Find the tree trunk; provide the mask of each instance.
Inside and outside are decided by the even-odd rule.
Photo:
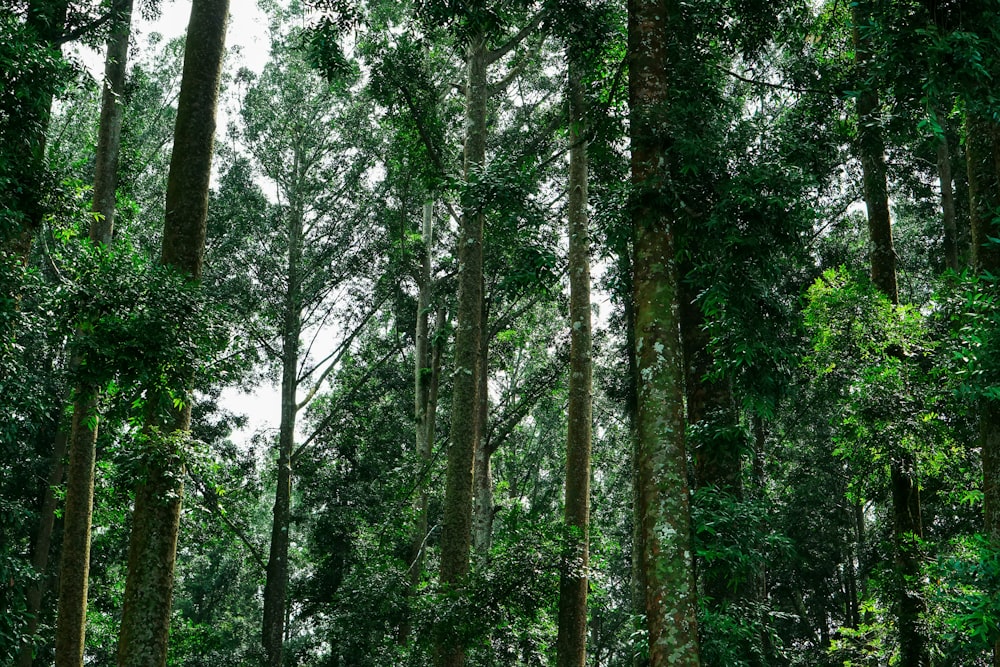
[[[424,250],[420,275],[415,335],[414,363],[415,419],[415,448],[419,469],[417,498],[414,504],[415,518],[413,533],[410,539],[408,597],[412,597],[419,584],[423,567],[424,544],[428,528],[428,498],[424,476],[431,459],[433,440],[433,430],[428,428],[433,422],[433,417],[430,413],[431,385],[435,383],[432,356],[429,352],[430,348],[429,313],[432,288],[433,228],[433,201],[428,199],[423,206],[422,239]],[[409,641],[410,625],[408,616],[401,625],[397,642],[403,646]]]
[[[662,135],[660,118],[668,112],[668,15],[679,11],[674,2],[664,3],[653,0],[630,0],[628,7],[628,51],[633,194],[632,211],[634,247],[633,286],[637,397],[636,421],[638,528],[642,535],[641,566],[645,576],[645,609],[651,667],[698,667],[699,661],[696,596],[691,548],[687,466],[684,437],[683,354],[679,331],[678,279],[674,240],[674,223],[667,212],[673,209],[664,200],[661,184],[666,175],[668,139]]]
[[[462,583],[469,570],[474,455],[476,442],[479,405],[479,357],[482,332],[483,276],[483,238],[484,216],[475,206],[469,206],[463,212],[458,238],[459,278],[452,413],[441,543],[440,582],[445,589],[453,589]],[[488,94],[486,47],[484,35],[472,37],[468,48],[467,113],[467,131],[465,147],[465,176],[468,181],[476,178],[485,161],[486,147],[486,106]],[[460,639],[440,641],[436,651],[436,662],[439,667],[463,667],[465,651]]]
[[[916,458],[896,443],[891,443],[890,469],[894,540],[894,567],[899,586],[897,620],[900,639],[900,667],[926,667],[930,661],[925,634],[920,617],[927,610],[919,590],[920,556],[917,540],[921,533],[919,494],[915,478]],[[857,147],[862,169],[871,250],[871,275],[874,285],[896,305],[899,301],[886,176],[885,149],[881,130],[878,98],[874,90],[864,89],[857,100],[858,130]],[[867,62],[867,44],[862,40],[860,26],[869,19],[863,2],[851,6],[856,59],[863,71]]]
[[[958,247],[958,237],[950,149],[947,134],[947,122],[943,114],[936,112],[937,121],[942,133],[937,146],[937,165],[940,185],[943,229],[943,243],[947,268],[957,272],[961,270]]]
[[[489,335],[484,332],[480,343],[479,391],[478,395],[479,413],[477,420],[477,429],[476,448],[474,456],[472,546],[474,553],[480,557],[487,555],[491,547],[494,510],[491,462],[492,449],[489,436],[488,353]],[[484,298],[484,307],[482,319],[485,329],[489,320]]]
[[[193,0],[185,50],[184,65],[167,187],[166,210],[161,261],[196,280],[201,277],[206,231],[206,218],[217,103],[229,4],[228,0]],[[163,667],[166,662],[174,568],[183,484],[183,466],[174,437],[168,437],[147,462],[147,475],[137,489],[129,548],[128,569],[118,653],[118,667]],[[169,436],[189,430],[191,412],[189,399],[184,408],[167,420],[151,419],[150,424],[163,423],[162,433]],[[155,406],[158,401],[153,397],[149,401]]]
[[[586,661],[587,618],[592,408],[592,360],[588,204],[588,162],[585,123],[585,105],[582,87],[572,53],[569,57],[569,132],[570,154],[568,189],[568,219],[571,341],[566,462],[565,507],[566,541],[560,575],[557,652],[557,667],[585,667]]]
[[[40,580],[29,588],[27,600],[27,611],[29,618],[26,636],[33,638],[38,630],[42,599],[48,587],[48,562],[57,506],[56,489],[62,482],[64,473],[64,459],[67,450],[68,434],[66,426],[61,419],[57,419],[57,432],[54,442],[51,466],[39,513],[39,524],[32,547],[32,567]],[[33,645],[24,645],[18,655],[18,667],[31,667],[33,660]]]
[[[966,120],[966,143],[972,231],[973,264],[977,272],[1000,275],[1000,245],[989,239],[999,236],[994,220],[995,212],[1000,204],[1000,126],[985,117],[969,111]],[[995,549],[1000,549],[1000,402],[983,396],[978,402],[979,437],[982,456],[984,508],[984,531]],[[1000,667],[1000,639],[994,644],[993,665]]]
[[[269,556],[266,571],[262,625],[262,643],[269,667],[281,667],[285,629],[288,579],[289,575],[290,511],[292,481],[291,460],[294,446],[296,418],[299,409],[297,401],[299,351],[302,311],[300,287],[301,283],[300,267],[304,218],[303,205],[297,193],[290,201],[288,225],[287,285],[285,296],[282,337],[282,357],[281,418],[279,429],[277,476]],[[295,179],[300,177],[299,157],[296,153],[294,168]]]
[[[693,450],[695,488],[710,489],[736,500],[742,499],[742,466],[733,398],[727,381],[707,379],[714,367],[703,313],[696,301],[697,290],[683,279],[680,284],[680,322],[685,364],[686,417],[692,437],[688,444]],[[749,586],[743,585],[740,590],[732,587],[733,574],[724,561],[699,562],[698,575],[702,583],[705,596],[711,601],[712,609],[722,609],[745,593]]]
[[[44,158],[48,128],[54,94],[54,90],[44,90],[36,97],[27,99],[19,108],[14,118],[6,119],[10,127],[25,132],[24,141],[18,143],[10,162],[17,165],[16,175],[17,183],[12,193],[14,197],[13,208],[23,214],[22,221],[3,242],[1,249],[23,264],[27,263],[33,240],[39,229],[45,212],[41,203],[43,180],[40,176],[45,170]],[[58,42],[64,30],[69,6],[68,0],[31,0],[28,4],[25,23],[35,32],[37,46],[54,50],[59,50]]]
[[[80,384],[75,388],[64,516],[64,529],[56,635],[55,664],[60,667],[82,665],[84,652],[96,451],[99,417],[98,412],[99,386]],[[112,240],[122,122],[121,100],[124,90],[131,22],[132,1],[126,0],[121,7],[108,42],[98,144],[95,160],[94,192],[89,237],[94,246],[109,247]]]

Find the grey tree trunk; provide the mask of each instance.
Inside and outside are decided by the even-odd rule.
[[[80,384],[75,389],[73,415],[69,440],[69,458],[64,516],[64,529],[60,575],[60,587],[57,616],[55,664],[60,667],[82,665],[84,652],[97,434],[99,421],[98,408],[99,387]],[[122,107],[131,23],[132,1],[124,0],[108,42],[95,171],[93,204],[89,235],[90,242],[95,246],[109,247],[112,240],[122,122]]]
[[[193,0],[185,50],[184,65],[167,187],[166,210],[161,261],[196,280],[201,277],[206,233],[206,219],[219,87],[229,6],[228,0]],[[119,667],[163,667],[166,663],[174,568],[183,484],[183,467],[175,439],[167,437],[149,461],[147,476],[137,489],[129,547],[128,570],[117,659]],[[168,419],[151,419],[150,424],[159,424],[163,434],[182,434],[190,429],[190,402]]]
[[[584,667],[586,663],[587,605],[589,550],[592,402],[592,360],[588,200],[588,166],[585,105],[583,90],[572,53],[569,57],[569,131],[570,153],[568,188],[568,216],[571,340],[566,461],[565,506],[566,541],[560,573],[560,593],[558,618],[557,667]]]
[[[278,448],[277,478],[269,555],[266,572],[262,626],[262,642],[269,667],[281,667],[286,620],[287,591],[289,572],[288,562],[292,477],[291,462],[295,440],[295,427],[299,406],[297,402],[299,350],[302,325],[301,268],[304,217],[303,204],[297,193],[291,201],[288,222],[287,287],[285,296],[282,337],[282,357],[281,413]],[[299,160],[296,154],[294,167],[295,179],[300,177]]]
[[[668,112],[668,17],[679,14],[675,1],[631,0],[628,4],[628,65],[629,71],[633,237],[634,248],[633,287],[636,376],[637,529],[641,535],[640,567],[645,577],[644,605],[651,667],[699,667],[696,594],[691,551],[690,521],[685,442],[683,353],[679,332],[679,297],[673,221],[659,185],[666,178],[667,138],[661,135],[659,116]]]
[[[418,306],[415,330],[414,375],[415,401],[414,405],[415,423],[415,449],[417,456],[420,477],[417,481],[417,496],[414,504],[415,518],[409,552],[409,580],[406,595],[412,597],[420,582],[423,570],[425,547],[429,525],[428,517],[429,499],[426,480],[428,468],[431,464],[434,439],[438,378],[440,370],[440,342],[431,342],[430,319],[431,296],[433,289],[433,200],[428,199],[423,208],[422,229],[422,240],[424,247],[419,283]],[[398,643],[403,646],[408,642],[410,633],[410,619],[408,614],[399,630]],[[439,310],[434,330],[439,332],[442,325],[443,312]]]
[[[479,403],[480,342],[482,337],[483,269],[483,238],[484,214],[470,206],[463,213],[458,237],[459,285],[454,364],[453,401],[441,541],[440,583],[447,589],[459,586],[468,573],[471,544],[471,525],[474,453],[476,446]],[[465,175],[467,180],[474,178],[486,161],[486,108],[488,93],[486,38],[481,34],[471,38],[467,53]],[[436,664],[440,667],[463,667],[465,647],[457,641],[440,641],[436,649]]]

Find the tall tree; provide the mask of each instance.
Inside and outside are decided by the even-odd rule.
[[[894,443],[890,462],[891,496],[895,550],[895,567],[898,583],[897,614],[901,664],[905,667],[924,667],[930,663],[926,633],[921,624],[920,616],[927,610],[921,593],[918,589],[921,559],[918,541],[922,534],[916,457],[905,449],[904,443]],[[864,198],[867,210],[868,230],[871,247],[870,267],[873,284],[895,304],[900,303],[896,275],[896,256],[893,244],[885,160],[885,144],[881,128],[878,93],[870,77],[863,84],[857,99],[857,118],[858,126],[857,149],[862,168]],[[852,34],[855,50],[855,58],[863,76],[870,75],[871,25],[872,8],[868,2],[858,2],[851,6]]]
[[[587,189],[588,185],[587,132],[584,92],[574,51],[571,46],[567,51],[568,68],[569,128],[570,157],[568,187],[568,216],[571,339],[565,494],[566,543],[560,574],[559,627],[557,647],[557,664],[561,667],[583,667],[586,663],[587,603],[589,552],[592,404],[592,353],[589,252],[590,243]]]
[[[98,421],[98,387],[81,383],[76,387],[69,440],[66,499],[63,520],[64,529],[59,581],[60,585],[56,640],[56,665],[81,665],[84,654],[87,600]],[[131,26],[132,2],[127,0],[115,18],[107,49],[95,172],[91,223],[89,233],[90,242],[98,252],[106,251],[111,245],[115,211],[117,179],[122,123],[122,103]],[[83,360],[76,357],[71,364],[78,369]]]
[[[481,354],[483,331],[483,234],[486,209],[470,197],[463,208],[457,242],[458,252],[459,283],[455,342],[451,423],[441,540],[440,583],[447,587],[457,586],[464,580],[469,570],[473,497],[473,463],[479,430]],[[488,67],[508,54],[536,29],[541,19],[539,15],[514,36],[496,48],[490,49],[490,36],[487,27],[492,17],[485,7],[476,3],[468,16],[460,17],[467,25],[464,37],[466,73],[466,130],[463,171],[466,184],[474,184],[483,175],[486,165],[487,137],[487,106],[492,93],[500,92],[489,84]],[[464,648],[460,642],[442,642],[437,649],[437,662],[440,667],[461,667],[464,663]]]
[[[669,136],[664,136],[661,119],[668,115],[670,20],[679,16],[678,3],[649,0],[629,0],[628,49],[633,194],[632,209],[634,255],[633,288],[637,397],[635,431],[636,445],[637,529],[641,534],[640,566],[645,580],[645,611],[650,667],[672,665],[699,666],[696,594],[693,571],[685,441],[683,352],[679,332],[678,310],[679,302],[673,212],[674,208],[666,201]]]
[[[182,408],[160,417],[159,397],[149,397],[150,408],[146,432],[154,444],[144,478],[137,487],[129,547],[128,568],[117,660],[119,667],[163,667],[166,663],[174,569],[183,484],[183,466],[178,441],[190,427],[191,412],[190,397],[186,397]],[[217,104],[229,10],[229,0],[193,0],[185,47],[184,66],[166,195],[166,213],[160,262],[197,281],[202,273],[206,231],[206,219]],[[186,393],[187,387],[177,387],[178,393]]]
[[[982,275],[1000,275],[1000,245],[994,240],[997,236],[996,212],[1000,206],[1000,126],[980,109],[974,108],[966,116],[966,144],[972,232],[973,266]],[[994,548],[1000,548],[1000,401],[984,395],[978,402],[979,438],[982,460],[982,486],[984,505],[985,533]],[[1000,638],[994,644],[993,665],[1000,667]]]

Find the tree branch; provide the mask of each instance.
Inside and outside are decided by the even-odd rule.
[[[351,388],[347,393],[340,401],[341,403],[352,398],[371,377],[375,370],[379,368],[395,354],[399,352],[402,348],[402,344],[397,344],[384,356],[371,366],[368,369],[365,373]],[[305,441],[292,453],[291,462],[294,466],[300,456],[323,430],[330,424],[338,412],[335,405]]]
[[[486,56],[486,66],[490,65],[506,55],[515,48],[540,25],[542,21],[546,16],[548,12],[547,8],[541,10],[534,16],[530,22],[526,25],[506,43],[496,49],[489,51]]]
[[[339,348],[326,357],[323,361],[316,365],[307,373],[303,377],[307,376],[332,358],[330,362],[321,374],[305,397],[296,406],[296,411],[303,409],[314,397],[322,384],[341,360],[351,344],[370,320],[378,311],[386,300],[384,299],[376,304],[373,309],[366,314],[361,321],[341,344]]]
[[[835,96],[834,91],[809,88],[800,88],[762,81],[749,78],[717,65],[713,65],[714,68],[723,73],[746,83],[773,89],[799,93],[807,93],[831,96]]]

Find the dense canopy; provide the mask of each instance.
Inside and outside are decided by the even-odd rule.
[[[1000,6],[990,0],[496,0],[259,0],[8,0],[0,12],[0,665],[439,667],[997,667],[1000,663],[1000,286]],[[188,27],[176,38],[150,30],[165,15]],[[254,12],[261,35],[242,33]]]

